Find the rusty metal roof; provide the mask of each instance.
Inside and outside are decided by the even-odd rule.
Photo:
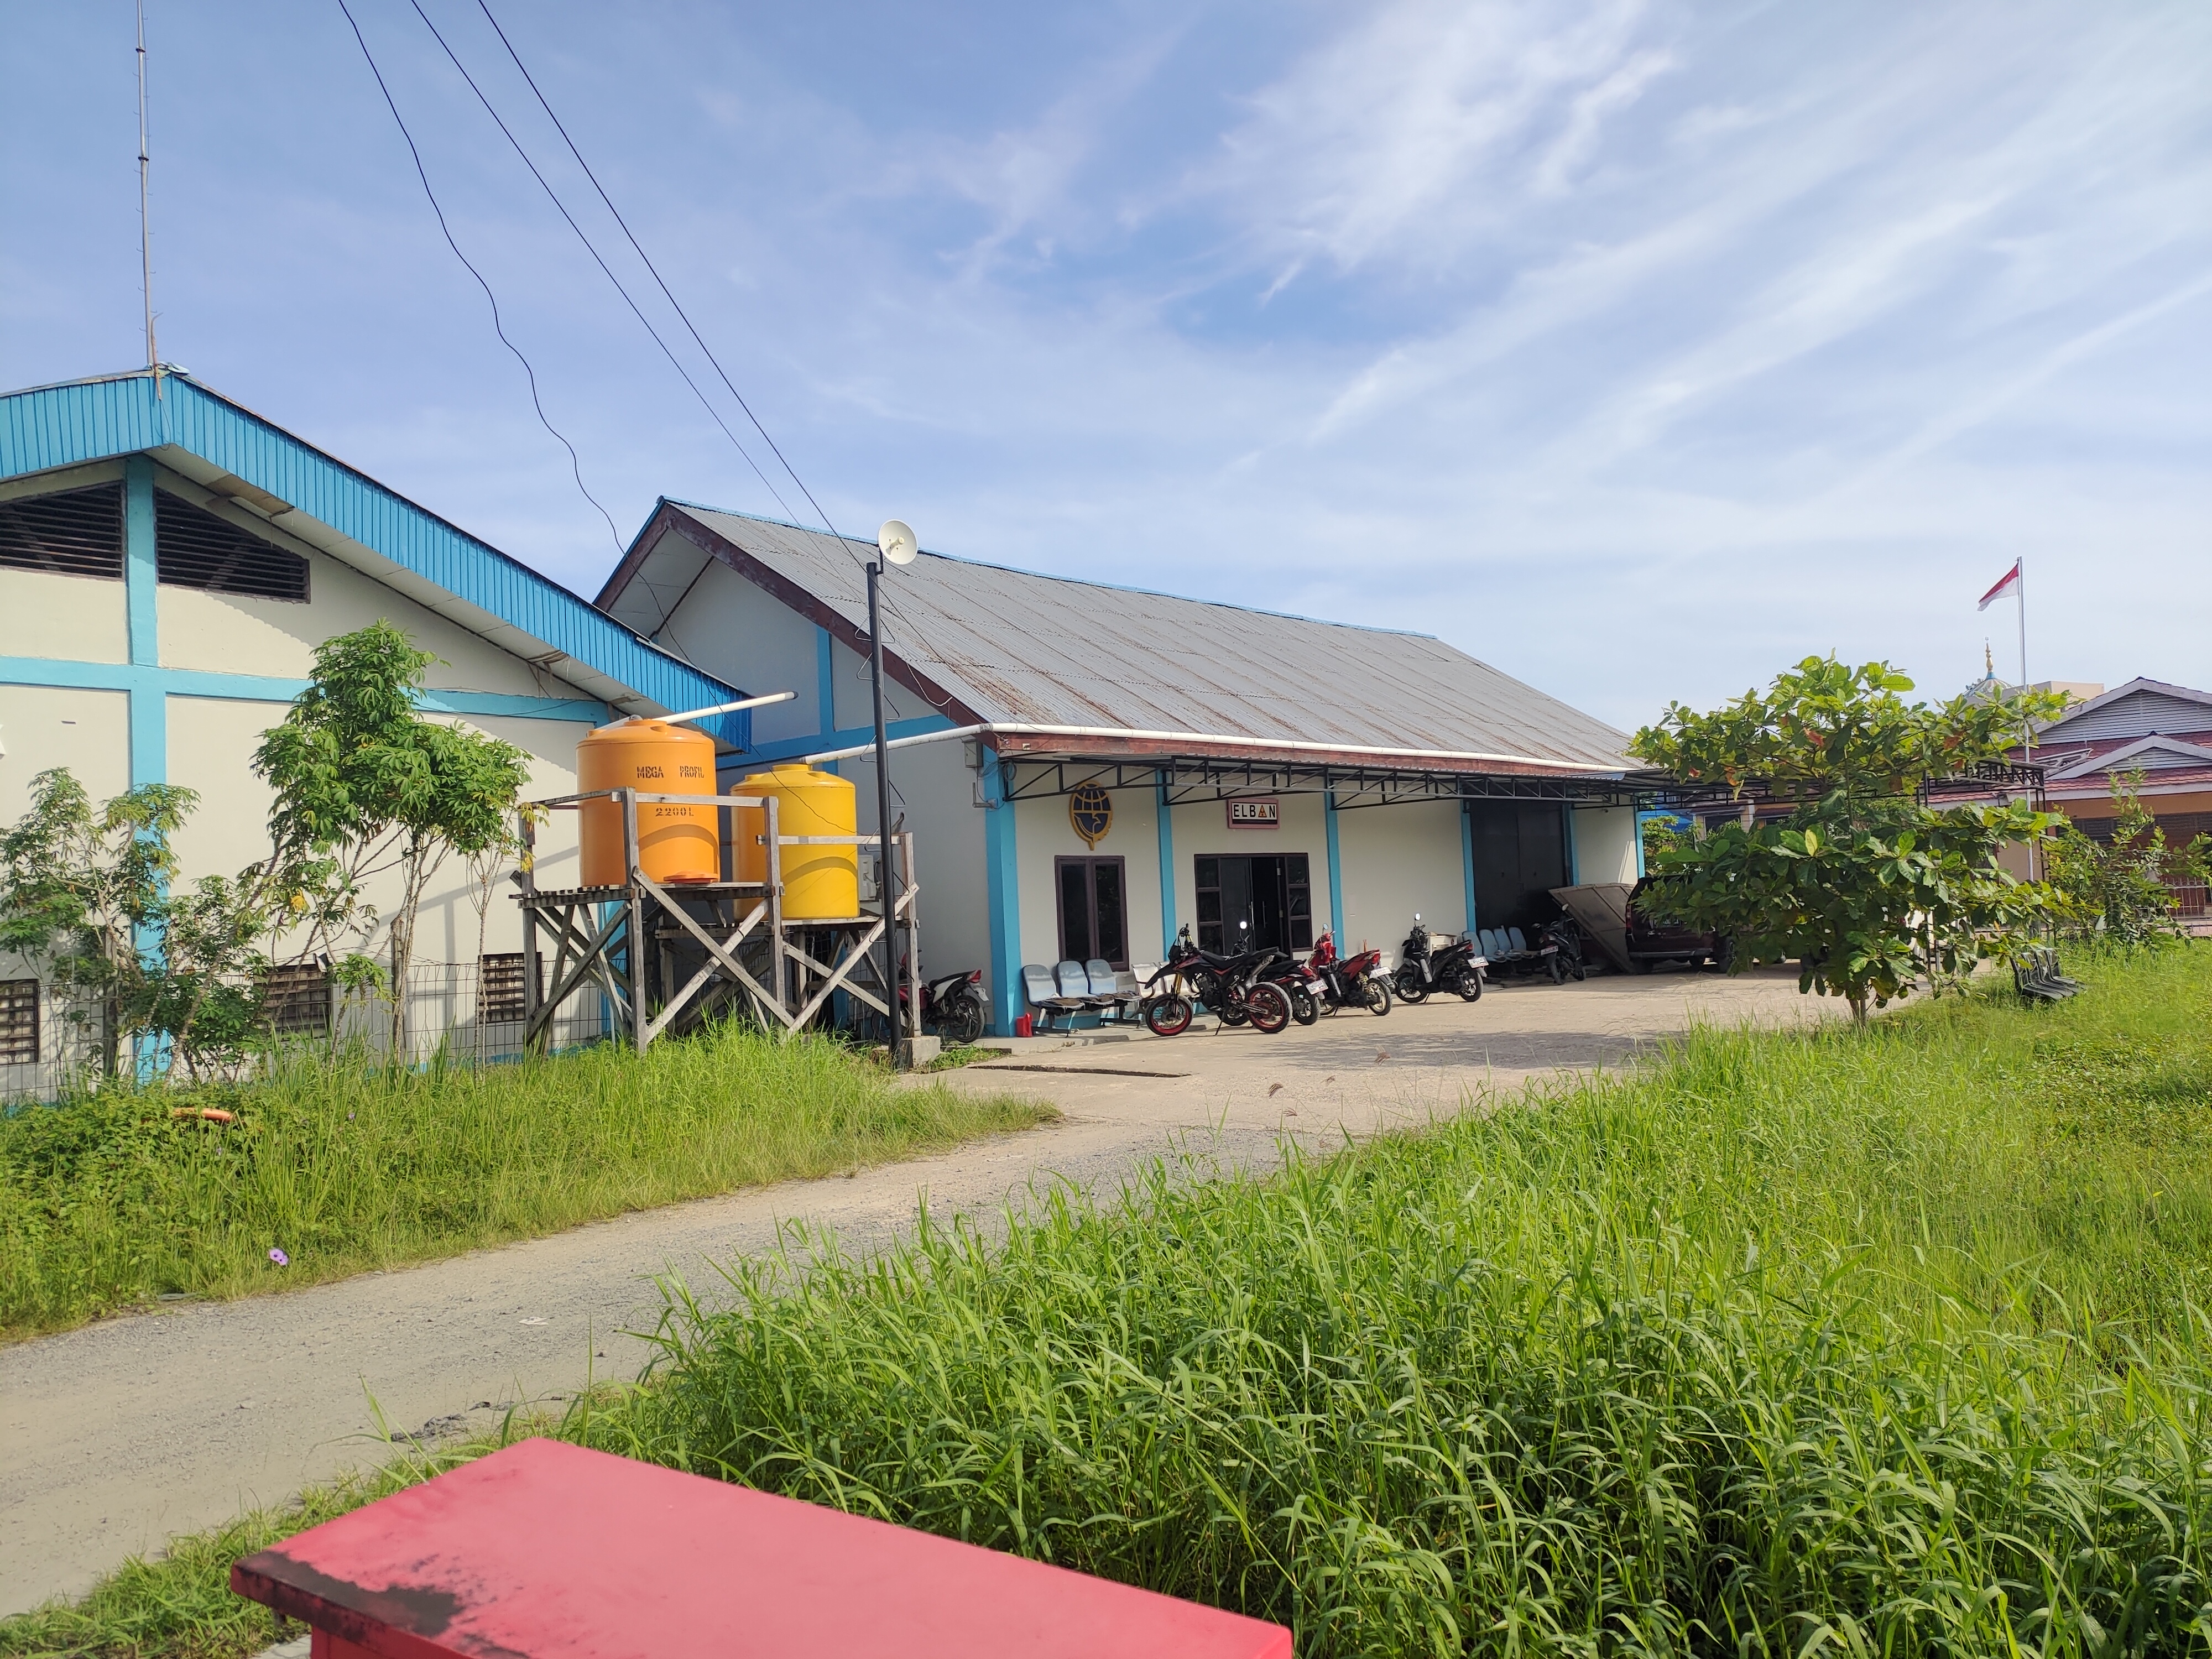
[[[981,720],[1340,744],[1345,749],[1507,756],[1573,767],[1626,768],[1625,734],[1428,635],[1344,624],[1001,567],[927,552],[886,579],[886,647]],[[750,516],[672,501],[664,505],[737,550],[857,629],[866,628],[865,567],[875,546]],[[659,634],[704,556],[661,555],[644,536],[598,601],[619,618],[648,634]]]

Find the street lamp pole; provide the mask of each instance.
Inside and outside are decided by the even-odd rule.
[[[878,893],[883,927],[881,982],[886,999],[888,1044],[894,1066],[902,1065],[905,1053],[897,995],[895,864],[890,831],[891,819],[887,733],[884,702],[883,646],[878,592],[886,562],[903,565],[912,562],[918,550],[914,533],[902,521],[887,520],[878,533],[879,558],[867,565],[867,592],[879,843]]]

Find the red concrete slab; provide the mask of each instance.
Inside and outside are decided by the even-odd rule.
[[[365,1653],[386,1659],[612,1659],[691,1654],[745,1659],[830,1659],[897,1653],[903,1659],[1291,1659],[1291,1634],[1280,1626],[825,1508],[543,1439],[526,1441],[306,1532],[234,1566],[233,1589],[315,1627],[317,1656]]]

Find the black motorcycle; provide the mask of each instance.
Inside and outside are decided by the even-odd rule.
[[[1484,958],[1476,953],[1474,944],[1463,935],[1437,948],[1417,912],[1411,931],[1404,943],[1392,982],[1398,996],[1407,1003],[1419,1005],[1433,991],[1455,991],[1464,1001],[1474,1002],[1482,995]]]
[[[1205,951],[1193,944],[1187,922],[1165,962],[1146,982],[1147,994],[1139,1002],[1139,1015],[1146,1028],[1158,1036],[1173,1036],[1188,1030],[1199,1007],[1214,1014],[1224,1026],[1249,1024],[1261,1033],[1272,1035],[1285,1030],[1294,1014],[1291,1000],[1283,988],[1262,977],[1282,953],[1268,947],[1229,956]]]
[[[1262,978],[1281,988],[1290,1001],[1293,1018],[1301,1026],[1316,1024],[1325,1006],[1325,993],[1316,973],[1288,954],[1278,953],[1279,958],[1262,972]]]
[[[921,1022],[924,1030],[934,1030],[950,1045],[968,1045],[980,1039],[988,1025],[988,1014],[981,984],[981,969],[940,977],[922,984]],[[909,1000],[909,991],[902,978],[898,994],[902,1005]]]

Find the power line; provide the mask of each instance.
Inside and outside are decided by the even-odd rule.
[[[485,0],[477,2],[543,109],[559,132],[570,152],[661,291],[727,390],[833,537],[844,539],[737,388],[629,228],[514,47]]]
[[[580,463],[573,445],[553,426],[544,410],[535,374],[526,356],[505,333],[495,295],[483,276],[459,248],[431,185],[417,148],[346,0],[337,0],[392,114],[410,150],[417,174],[449,247],[487,295],[498,337],[525,369],[533,404],[542,424],[568,453],[577,487],[605,521],[618,553],[624,544],[611,515],[585,484],[580,475]]]
[[[413,8],[548,197],[697,399],[788,516],[795,516],[772,483],[724,421],[585,232],[567,209],[563,202],[418,1],[410,0]]]
[[[488,0],[477,0],[478,6],[492,27],[518,70],[523,76],[543,110],[559,133],[572,155],[616,222],[631,246],[653,277],[659,290],[684,324],[690,337],[713,367],[717,376],[769,447],[783,469],[813,508],[815,513],[833,538],[852,553],[852,541],[837,531],[830,517],[797,473],[792,465],[732,382],[730,377],[672,291],[646,252],[615,204],[581,154],[580,149],[524,63],[489,5]],[[911,618],[907,617],[896,601],[886,592],[882,597],[886,608],[902,622],[905,623],[919,636],[921,630],[914,627]],[[771,484],[770,492],[782,505],[782,499]],[[785,510],[789,518],[795,520],[797,516],[787,507]],[[856,562],[865,564],[865,560],[854,554]],[[578,233],[580,238],[583,234],[579,229]],[[632,309],[636,308],[632,301]]]

